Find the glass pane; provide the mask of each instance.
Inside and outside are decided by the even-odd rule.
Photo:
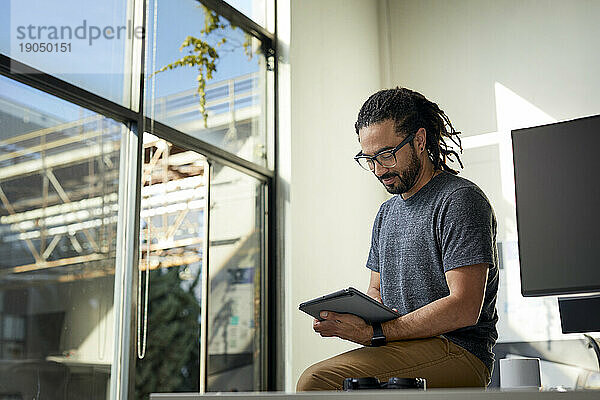
[[[0,35],[0,52],[14,59],[123,105],[128,106],[128,97],[123,94],[125,89],[130,90],[124,83],[129,81],[131,71],[130,64],[126,62],[126,52],[132,37],[141,37],[141,26],[136,28],[127,14],[127,0],[108,0],[100,2],[89,0],[64,0],[58,1],[36,0],[4,0],[2,13],[9,24],[9,35]]]
[[[274,31],[274,7],[273,0],[229,0],[228,3],[242,13],[260,25],[271,31]]]
[[[204,18],[208,15],[200,2],[195,0],[170,1],[154,0],[149,5],[146,89],[146,113],[150,117],[186,133],[260,165],[267,165],[266,116],[267,71],[265,58],[260,50],[260,42],[238,28],[234,28],[223,18]],[[201,32],[211,26],[212,21],[214,30],[206,34]],[[178,60],[183,60],[183,65],[177,64]]]
[[[138,323],[142,328],[144,315],[148,316],[147,329],[140,330],[138,355],[144,357],[137,360],[135,381],[136,399],[148,399],[149,393],[164,392],[194,392],[199,390],[200,374],[200,333],[202,290],[201,272],[203,257],[205,196],[206,192],[205,175],[205,157],[195,152],[185,150],[145,132],[144,137],[144,165],[142,177],[140,228],[140,249],[138,307]]]
[[[136,363],[136,399],[148,399],[149,393],[166,392],[194,392],[200,389],[201,341],[206,340],[208,354],[206,368],[208,391],[257,390],[262,389],[261,340],[261,271],[264,265],[264,186],[257,180],[228,167],[214,164],[211,182],[211,220],[210,263],[208,267],[208,299],[204,299],[202,275],[206,201],[206,161],[202,155],[173,145],[146,132],[144,136],[144,163],[141,207],[139,289],[138,293],[139,315],[138,323],[143,327],[144,315],[148,316],[147,329],[140,329],[138,351],[146,351]],[[207,339],[201,338],[202,310],[203,299],[208,301]]]
[[[0,133],[0,386],[2,393],[16,398],[105,399],[109,394],[115,332],[113,328],[114,313],[113,300],[117,221],[120,141],[125,128],[117,122],[0,76],[0,118],[3,128]]]
[[[261,340],[263,317],[261,306],[261,281],[265,258],[264,245],[265,232],[264,227],[264,215],[265,199],[263,194],[264,186],[257,180],[231,168],[214,164],[211,180],[211,197],[209,267],[207,388],[207,391],[246,391],[259,390],[263,387],[261,383],[263,367],[261,360],[262,353]]]

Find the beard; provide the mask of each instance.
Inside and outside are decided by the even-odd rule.
[[[384,186],[390,194],[400,194],[408,192],[416,183],[422,166],[420,159],[417,158],[414,149],[411,152],[411,158],[406,168],[401,173],[389,172],[378,178],[381,182],[385,179],[393,177],[398,177],[398,183],[389,185],[384,184]]]

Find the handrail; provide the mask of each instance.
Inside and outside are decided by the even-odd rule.
[[[246,74],[230,79],[220,81],[207,85],[206,89],[207,97],[206,108],[209,115],[216,114],[212,109],[223,105],[227,105],[227,110],[222,112],[232,111],[241,100],[256,98],[257,94],[252,92],[252,84],[249,89],[235,90],[242,84],[251,83],[258,78],[258,72]],[[105,117],[101,115],[91,115],[78,120],[66,122],[53,126],[39,129],[5,139],[0,140],[0,148],[9,145],[14,145],[20,142],[55,133],[60,133],[66,130],[82,126],[89,123],[102,122]],[[163,113],[163,117],[181,114],[196,108],[198,102],[196,88],[186,90],[157,98],[155,102],[164,105],[163,109],[158,111]],[[45,146],[38,145],[31,147],[26,146],[21,149],[11,151],[9,154],[0,154],[0,161],[15,156],[27,154],[48,148],[53,141],[49,141]],[[211,93],[219,89],[224,89],[225,94],[212,96]],[[249,104],[241,107],[240,109],[253,107],[253,101]],[[179,101],[178,108],[168,106]],[[71,142],[76,140],[77,136],[72,136]],[[120,128],[118,124],[109,125]]]

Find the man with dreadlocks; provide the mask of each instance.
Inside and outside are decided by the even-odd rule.
[[[449,119],[439,107],[419,93],[405,88],[378,91],[366,101],[359,112],[355,128],[361,148],[355,159],[366,170],[371,171],[393,197],[382,204],[374,222],[371,247],[367,263],[371,276],[367,294],[400,313],[402,317],[380,324],[368,324],[356,315],[321,312],[322,320],[313,322],[313,329],[324,337],[337,336],[366,346],[320,362],[308,368],[299,379],[296,390],[340,390],[346,377],[376,377],[385,382],[391,377],[426,378],[428,387],[485,387],[489,382],[494,358],[492,348],[497,338],[496,323],[498,318],[495,306],[498,284],[498,261],[496,243],[496,218],[486,195],[474,183],[456,176],[458,172],[448,166],[447,161],[454,157],[463,167],[458,154],[444,140],[449,139],[462,150],[460,140]]]

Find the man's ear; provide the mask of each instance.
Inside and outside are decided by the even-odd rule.
[[[426,147],[426,137],[427,133],[425,128],[421,128],[416,132],[414,142],[418,153],[425,151]]]

